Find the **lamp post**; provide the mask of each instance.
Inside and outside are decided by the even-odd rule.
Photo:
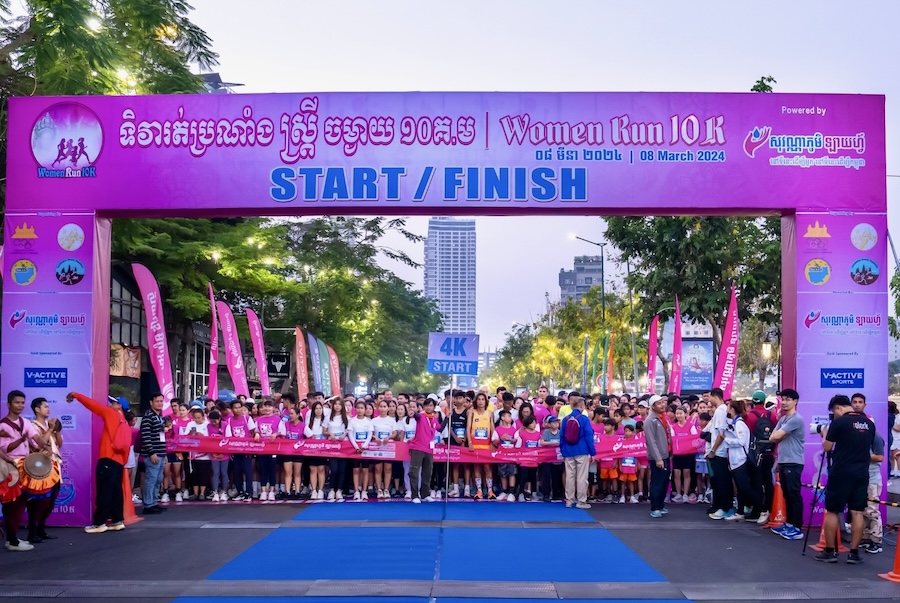
[[[607,242],[598,243],[581,237],[571,232],[569,235],[570,240],[578,240],[597,246],[601,248],[601,303],[602,319],[605,323],[605,248]]]

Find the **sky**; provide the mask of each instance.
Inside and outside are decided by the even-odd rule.
[[[827,0],[755,0],[748,2],[646,0],[642,2],[493,0],[455,0],[451,3],[396,1],[193,0],[192,20],[210,35],[221,60],[218,69],[225,81],[244,84],[235,90],[244,93],[374,91],[650,91],[743,92],[762,75],[774,75],[776,92],[885,94],[886,98],[889,226],[892,233],[900,233],[900,213],[892,205],[900,193],[900,79],[894,62],[900,54],[900,2],[889,0],[854,2]],[[545,292],[558,299],[558,270],[572,267],[574,255],[595,255],[598,248],[566,238],[572,232],[596,241],[602,240],[603,221],[595,217],[518,217],[514,218],[477,218],[477,325],[483,348],[498,348],[513,323],[535,321],[545,309]],[[425,248],[391,237],[384,244],[406,250],[412,258],[422,263]],[[385,262],[387,266],[421,289],[424,272]],[[410,218],[409,229],[423,236],[427,231],[427,218]]]

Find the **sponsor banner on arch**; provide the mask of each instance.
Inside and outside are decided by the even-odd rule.
[[[313,212],[392,209],[410,213],[432,213],[464,204],[467,212],[480,205],[513,212],[601,209],[651,209],[720,210],[723,203],[746,210],[833,207],[833,198],[844,199],[848,210],[883,210],[885,155],[884,96],[808,94],[626,93],[338,93],[39,98],[11,98],[9,142],[9,209],[19,209],[39,198],[46,209],[79,207],[117,214],[126,212],[293,214],[302,206]],[[112,191],[130,191],[127,207]]]

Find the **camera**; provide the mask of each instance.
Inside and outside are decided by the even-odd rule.
[[[813,417],[812,421],[809,426],[809,433],[813,435],[821,435],[823,430],[827,430],[834,418],[834,413],[829,411],[827,417],[817,416]]]

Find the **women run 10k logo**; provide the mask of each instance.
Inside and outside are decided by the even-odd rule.
[[[103,142],[102,126],[98,117],[91,109],[79,103],[66,101],[52,105],[38,118],[32,130],[31,143],[32,153],[38,165],[37,174],[38,178],[89,178],[96,177],[96,169],[94,165],[101,153]]]

